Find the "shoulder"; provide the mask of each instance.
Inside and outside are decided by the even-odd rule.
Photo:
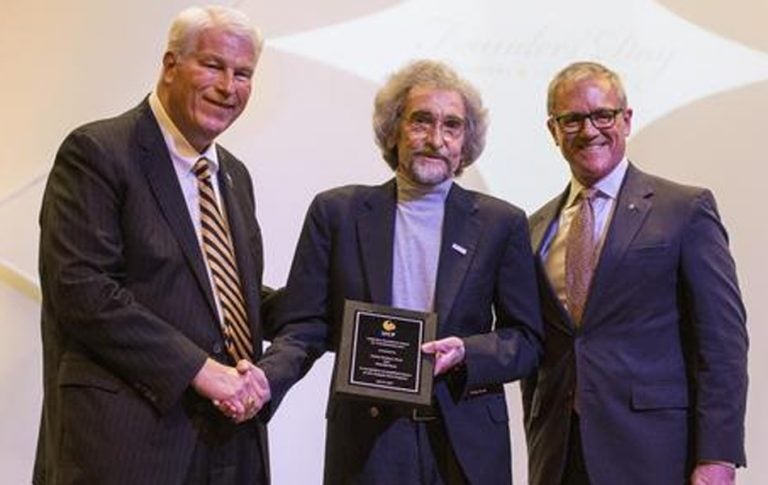
[[[707,188],[695,185],[684,184],[656,175],[642,171],[633,166],[628,173],[626,183],[627,189],[652,198],[654,206],[660,211],[691,212],[702,204],[715,208],[715,200],[711,191]]]
[[[689,200],[699,198],[702,194],[710,192],[707,188],[699,186],[680,183],[666,178],[645,172],[636,169],[637,176],[651,187],[656,195],[678,200]]]
[[[512,238],[528,241],[528,225],[525,213],[522,209],[507,201],[484,193],[465,189],[456,184],[452,189],[446,207],[446,218],[471,217],[479,225],[477,229],[481,229],[487,241],[508,241]]]
[[[315,196],[312,206],[318,205],[328,207],[347,208],[351,208],[363,205],[377,204],[388,199],[394,201],[395,193],[395,189],[394,185],[391,181],[384,184],[375,186],[369,185],[361,185],[357,184],[340,186],[320,192]]]
[[[354,185],[345,185],[320,192],[314,197],[307,211],[305,223],[332,227],[338,230],[348,227],[361,217],[371,214],[379,214],[383,216],[390,208],[394,208],[395,191],[393,186],[388,183],[380,186]]]
[[[97,120],[82,125],[71,131],[61,144],[57,154],[57,159],[68,160],[78,160],[111,166],[124,164],[136,154],[142,140],[149,140],[158,143],[162,143],[162,136],[146,100],[136,107],[114,117]]]
[[[54,162],[54,169],[58,171],[82,171],[92,174],[98,173],[105,180],[118,180],[136,167],[134,161],[140,152],[141,139],[152,140],[154,135],[162,144],[162,137],[146,100],[138,106],[117,116],[90,122],[71,131],[58,148]],[[150,136],[142,136],[139,132],[154,133]]]
[[[336,187],[322,191],[316,197],[327,199],[350,200],[364,199],[385,189],[390,184],[388,183],[380,185],[373,185],[351,184]]]
[[[101,119],[89,122],[78,127],[73,130],[67,138],[87,138],[103,142],[109,142],[121,138],[129,138],[135,131],[138,125],[143,122],[150,123],[154,122],[154,118],[148,105],[146,101],[123,113],[113,117]]]
[[[525,212],[519,207],[503,199],[484,193],[464,188],[457,184],[455,184],[449,197],[453,196],[462,202],[471,206],[473,210],[477,211],[488,217],[518,219],[525,219]]]

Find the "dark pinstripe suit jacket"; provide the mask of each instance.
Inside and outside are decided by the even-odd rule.
[[[226,440],[234,427],[188,386],[208,355],[226,363],[214,302],[198,241],[161,133],[146,100],[137,107],[117,117],[85,125],[69,135],[60,148],[46,188],[40,218],[41,231],[39,265],[43,297],[42,328],[44,359],[44,403],[34,483],[180,483],[185,477],[197,439]],[[263,262],[260,232],[255,216],[251,180],[243,164],[220,148],[220,187],[231,226],[255,348],[261,350],[260,291]],[[261,447],[266,465],[266,429],[254,420],[253,447]]]

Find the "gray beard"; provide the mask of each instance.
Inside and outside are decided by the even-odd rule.
[[[422,185],[428,185],[432,186],[437,185],[447,180],[451,177],[450,169],[447,163],[443,162],[439,164],[423,163],[414,161],[411,165],[408,174],[413,181]]]

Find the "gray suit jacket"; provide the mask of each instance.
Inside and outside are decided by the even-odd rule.
[[[584,458],[592,484],[685,484],[696,460],[724,460],[744,465],[744,418],[747,384],[745,312],[739,292],[733,259],[729,252],[726,232],[720,221],[712,194],[704,189],[679,185],[644,173],[630,164],[619,194],[588,297],[581,327],[576,329],[551,288],[540,257],[542,243],[559,214],[567,192],[549,202],[530,218],[534,250],[539,257],[538,268],[546,335],[545,355],[537,374],[524,382],[523,392],[531,484],[542,485],[558,483],[563,469],[574,397],[578,398]]]
[[[40,272],[43,297],[42,324],[44,375],[44,403],[34,483],[180,483],[185,478],[197,440],[226,442],[234,426],[188,386],[207,356],[229,363],[219,328],[216,309],[202,254],[161,132],[146,101],[118,117],[79,127],[62,143],[48,181],[41,211]],[[251,181],[245,166],[224,150],[220,150],[220,186],[231,227],[255,349],[261,349],[260,299],[262,252],[260,232],[255,217]],[[261,448],[266,466],[266,431],[262,423],[251,422],[253,446]]]

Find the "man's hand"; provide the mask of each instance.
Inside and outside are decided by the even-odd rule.
[[[735,469],[733,465],[727,463],[715,462],[708,462],[704,463],[699,463],[694,470],[691,477],[691,485],[735,485]]]
[[[238,423],[248,420],[255,416],[271,396],[269,386],[263,371],[244,359],[238,363],[236,368],[224,365],[208,358],[201,369],[192,381],[193,388],[201,395],[211,400],[218,409]]]
[[[237,364],[236,369],[245,382],[247,397],[244,403],[246,412],[242,419],[235,421],[240,422],[250,419],[256,415],[271,398],[271,392],[267,378],[263,371],[248,360],[240,360]]]
[[[455,366],[463,362],[465,357],[465,349],[463,341],[459,337],[453,336],[434,341],[428,342],[422,345],[422,352],[435,355],[435,360],[434,375],[439,375],[446,372]]]

